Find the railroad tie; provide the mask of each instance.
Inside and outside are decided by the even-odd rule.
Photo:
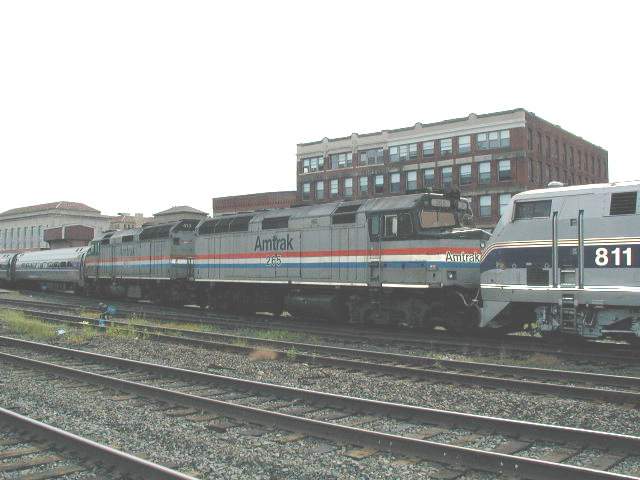
[[[587,459],[585,463],[582,466],[586,468],[590,468],[604,471],[608,470],[622,461],[627,456],[624,454],[606,453],[604,454]]]
[[[16,462],[6,463],[0,464],[0,472],[12,472],[26,469],[34,467],[48,464],[57,462],[63,460],[63,458],[59,456],[55,455],[48,455],[46,456],[39,456]]]
[[[276,438],[276,442],[282,444],[290,443],[294,442],[307,438],[307,435],[298,433],[292,433],[287,435]]]
[[[19,477],[19,480],[47,480],[57,478],[65,477],[72,474],[81,472],[86,470],[86,468],[81,466],[65,466],[35,473],[25,474]]]
[[[359,448],[346,451],[344,454],[349,457],[353,459],[360,460],[371,456],[379,452],[379,449],[371,447],[366,447],[364,448]]]
[[[512,439],[513,440],[508,440],[496,446],[492,451],[496,453],[499,453],[512,455],[527,448],[531,445],[531,442],[524,441]]]
[[[40,452],[47,450],[47,446],[31,446],[27,447],[24,447],[11,450],[7,450],[0,452],[0,460],[15,458]]]

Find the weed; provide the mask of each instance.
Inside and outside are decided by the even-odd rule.
[[[286,355],[287,359],[294,362],[297,356],[297,352],[295,348],[293,346],[286,351]]]
[[[36,340],[43,340],[55,337],[59,328],[52,324],[48,323],[29,317],[22,312],[4,309],[0,311],[0,318],[5,324],[9,332],[16,334],[23,335],[28,338]]]

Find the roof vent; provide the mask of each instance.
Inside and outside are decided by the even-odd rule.
[[[548,188],[554,188],[563,187],[564,185],[562,182],[558,181],[552,181],[548,183]]]

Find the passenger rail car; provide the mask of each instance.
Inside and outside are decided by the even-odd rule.
[[[84,287],[83,268],[83,261],[88,247],[69,248],[18,253],[13,261],[12,280],[19,286],[34,287],[42,289],[61,290],[80,290]]]
[[[7,285],[13,281],[13,263],[17,254],[15,253],[0,253],[0,285]]]
[[[450,327],[471,326],[477,313],[470,305],[478,290],[480,250],[489,236],[485,231],[463,225],[471,218],[468,201],[457,196],[432,193],[343,202],[226,216],[203,220],[196,229],[194,275],[198,303],[231,310],[282,312],[284,308],[293,315],[332,318],[348,318],[351,322],[400,323],[424,326],[443,325]]]
[[[563,333],[590,338],[610,337],[637,340],[640,336],[640,190],[640,182],[618,183],[552,188],[524,192],[514,196],[496,228],[483,256],[481,265],[482,309],[481,327],[519,329],[523,323],[534,322],[543,334]]]
[[[165,303],[177,303],[185,299],[185,292],[189,291],[186,283],[192,275],[191,263],[194,253],[194,233],[198,220],[183,220],[165,224],[147,226],[137,229],[107,232],[101,237],[92,242],[85,261],[86,291],[104,295],[125,296],[132,298],[149,298]]]

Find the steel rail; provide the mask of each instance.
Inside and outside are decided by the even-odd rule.
[[[120,309],[119,314],[130,314],[154,316],[159,319],[187,322],[222,324],[232,327],[241,327],[259,329],[280,328],[303,333],[336,337],[356,342],[372,341],[405,343],[423,348],[436,346],[440,347],[467,348],[486,350],[512,351],[516,353],[545,353],[564,357],[619,362],[640,361],[640,351],[626,344],[613,344],[602,342],[581,344],[579,348],[556,347],[536,338],[507,335],[493,340],[486,337],[447,337],[446,333],[431,332],[431,336],[425,336],[417,339],[415,335],[392,334],[384,331],[376,332],[356,333],[351,330],[345,330],[324,328],[309,323],[301,325],[281,322],[270,317],[261,317],[257,315],[255,319],[247,320],[234,314],[186,313],[172,313],[144,310],[141,303],[138,308],[126,307]],[[68,306],[58,305],[48,302],[7,299],[0,298],[0,304],[13,305],[29,305],[50,308],[101,311],[93,306]],[[146,308],[153,308],[153,305],[145,305]]]
[[[221,385],[243,391],[275,395],[282,398],[301,399],[314,403],[329,404],[351,410],[403,418],[411,417],[421,422],[448,425],[470,426],[487,432],[498,431],[508,435],[519,435],[526,431],[541,439],[554,441],[583,443],[596,446],[605,444],[615,449],[640,451],[640,437],[615,434],[514,420],[491,417],[360,398],[237,378],[112,356],[13,338],[0,336],[0,343],[69,356],[83,360],[92,360],[102,364],[109,364],[131,369],[139,369],[161,375],[166,375],[205,384]],[[83,373],[74,372],[89,378],[102,378],[102,375],[89,372]],[[8,360],[22,358],[8,353],[0,353],[0,357]],[[75,372],[72,367],[60,367],[61,371]],[[36,365],[41,364],[36,360],[20,360]]]
[[[369,447],[405,455],[411,455],[438,462],[497,473],[516,475],[520,478],[535,480],[550,479],[631,479],[638,478],[619,474],[516,456],[416,439],[296,416],[199,396],[99,374],[8,354],[2,354],[2,358],[66,376],[94,381],[113,388],[203,410],[211,410],[230,417],[336,441]],[[560,427],[464,414],[457,414],[483,422],[497,421],[494,426],[513,422],[512,432],[531,433],[530,427],[537,433],[544,431],[555,432],[556,438],[588,440],[595,445],[605,444],[629,452],[637,452],[640,437],[636,437]],[[306,390],[306,394],[315,393],[331,399],[338,397],[348,402],[366,402],[372,404],[383,404],[385,408],[410,409],[403,413],[423,411],[423,408],[339,396]],[[213,375],[134,361],[126,361],[164,370],[169,369],[183,373],[211,376]],[[90,353],[89,357],[113,361],[119,364],[125,359]],[[291,391],[295,389],[251,382],[263,386]],[[446,415],[456,415],[455,412],[441,412]],[[62,349],[76,354],[81,351]],[[463,418],[457,418],[456,425]]]
[[[320,345],[257,339],[256,338],[143,325],[109,320],[107,324],[126,327],[134,327],[133,331],[159,341],[246,354],[250,354],[257,347],[279,347],[272,352],[280,358],[294,358],[299,361],[336,367],[357,369],[398,376],[404,376],[469,385],[566,396],[589,400],[600,400],[619,403],[640,404],[640,392],[599,388],[490,376],[486,372],[496,375],[516,375],[573,382],[590,382],[637,389],[640,385],[640,378],[571,371],[545,369],[452,360],[441,360],[433,358]],[[30,310],[21,310],[44,319],[77,325],[81,321],[90,322],[95,327],[95,319]],[[446,371],[434,368],[439,365],[467,371],[471,370],[479,373],[469,373]],[[226,338],[227,342],[204,340],[196,336],[212,338]],[[160,334],[161,330],[180,335],[190,335],[192,337]],[[321,356],[320,353],[344,355],[351,357]],[[373,363],[370,359],[378,361],[387,363]],[[290,356],[287,350],[295,352]],[[298,348],[308,351],[297,351]]]
[[[96,461],[102,461],[122,472],[134,475],[142,475],[144,479],[163,480],[196,480],[196,478],[118,450],[35,420],[0,407],[0,423],[22,431],[26,431],[38,438],[54,443],[56,448],[62,445],[85,456],[89,456]]]

